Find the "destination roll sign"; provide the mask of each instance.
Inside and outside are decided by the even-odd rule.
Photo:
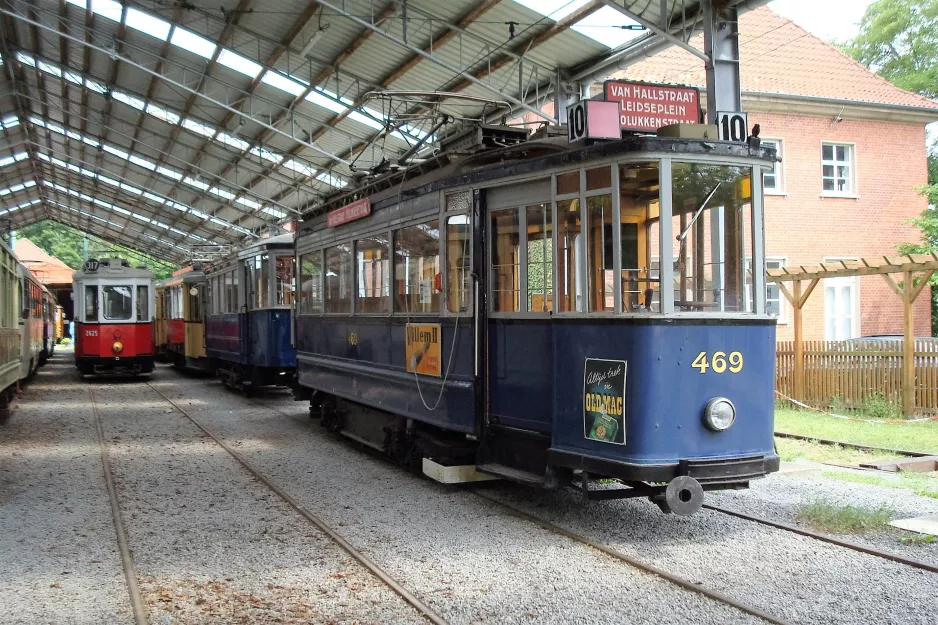
[[[697,88],[679,86],[611,80],[604,82],[604,96],[606,101],[619,103],[619,122],[622,130],[645,132],[655,132],[661,127],[678,123],[686,123],[695,124],[699,122],[700,99]]]

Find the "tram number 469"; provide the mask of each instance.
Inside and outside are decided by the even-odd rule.
[[[722,374],[728,370],[731,373],[738,373],[744,368],[744,359],[742,353],[737,351],[731,352],[728,356],[725,352],[719,351],[713,353],[712,357],[708,357],[708,353],[702,350],[691,364],[691,366],[698,369],[700,374],[705,374],[709,368],[715,373]]]
[[[738,112],[716,112],[716,123],[718,130],[718,138],[721,140],[745,143],[747,139],[747,135],[748,121],[746,113]]]

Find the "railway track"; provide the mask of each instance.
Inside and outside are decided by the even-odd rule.
[[[134,619],[136,625],[148,625],[149,621],[145,604],[139,587],[132,557],[129,547],[112,475],[110,470],[109,453],[94,395],[94,389],[89,387],[89,394],[104,474],[108,496],[125,578],[130,596]]]
[[[358,550],[319,517],[307,510],[291,496],[257,469],[240,454],[232,448],[217,435],[192,416],[188,411],[149,382],[145,382],[147,386],[171,405],[236,460],[244,468],[297,512],[331,539],[340,547],[378,578],[428,620],[436,625],[448,625],[446,620],[409,591],[400,583],[373,561]]]
[[[900,456],[913,457],[926,457],[936,455],[936,454],[922,452],[872,446],[815,437],[782,432],[776,432],[773,434],[777,437],[818,443],[826,445],[836,446],[863,451],[878,452]]]

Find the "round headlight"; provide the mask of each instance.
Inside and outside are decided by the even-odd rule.
[[[736,409],[732,402],[726,398],[718,397],[710,400],[706,406],[704,414],[704,420],[707,427],[712,430],[717,432],[724,431],[732,425],[736,417]]]
[[[115,341],[112,346],[112,350],[116,353],[120,353],[123,349],[123,344],[119,341]]]

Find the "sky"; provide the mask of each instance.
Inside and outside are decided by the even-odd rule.
[[[814,35],[827,41],[843,41],[857,35],[858,25],[866,9],[875,0],[774,0],[768,4],[777,13],[791,20]]]

